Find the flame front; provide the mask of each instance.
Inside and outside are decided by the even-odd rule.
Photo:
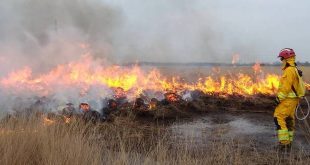
[[[155,69],[145,73],[139,66],[129,67],[125,67],[115,66],[103,67],[99,65],[95,65],[91,57],[87,56],[75,62],[64,65],[60,65],[46,74],[34,76],[31,69],[27,67],[21,70],[10,73],[6,78],[2,78],[0,83],[2,88],[7,89],[16,93],[21,92],[30,92],[40,96],[45,96],[53,93],[56,89],[60,88],[64,89],[66,88],[75,87],[80,90],[81,95],[87,94],[91,86],[100,86],[109,89],[115,89],[120,88],[133,98],[138,96],[144,91],[149,90],[162,92],[164,93],[170,91],[178,93],[187,90],[200,90],[206,93],[220,93],[226,95],[236,94],[243,95],[265,94],[270,95],[274,94],[279,84],[279,76],[274,74],[267,74],[265,77],[249,75],[238,73],[234,76],[221,76],[220,78],[210,77],[212,76],[199,78],[196,82],[192,83],[183,82],[179,77],[173,77],[169,79],[161,75],[159,71]],[[261,67],[257,64],[253,67],[255,71],[261,71]],[[306,88],[310,89],[309,83]]]

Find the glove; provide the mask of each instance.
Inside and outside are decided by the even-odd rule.
[[[280,104],[280,100],[277,96],[275,100],[276,105],[279,105]]]

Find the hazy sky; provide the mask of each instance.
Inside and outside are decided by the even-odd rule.
[[[227,62],[232,54],[239,53],[242,61],[252,61],[259,60],[267,62],[270,61],[275,61],[279,50],[285,47],[291,47],[295,49],[298,56],[298,60],[305,61],[310,61],[310,48],[308,45],[310,42],[310,1],[306,0],[271,0],[221,0],[217,1],[211,0],[136,0],[103,0],[120,8],[126,18],[125,31],[130,32],[135,35],[129,36],[141,41],[134,46],[142,52],[149,50],[156,54],[160,54],[159,58],[162,59],[165,53],[167,59],[171,60],[175,59],[183,61],[218,61]],[[141,53],[136,57],[151,60],[158,60],[158,58],[148,57],[152,54],[145,54]],[[157,43],[161,48],[162,45],[163,50],[156,50]]]
[[[257,61],[268,62],[274,62],[278,53],[282,48],[289,47],[294,48],[300,61],[310,61],[309,51],[310,33],[310,1],[306,0],[217,0],[88,0],[1,0],[0,5],[0,73],[6,71],[26,65],[40,69],[47,68],[79,58],[82,52],[77,46],[82,43],[88,44],[92,54],[97,58],[104,58],[113,63],[133,62],[138,61],[169,62],[231,62],[233,54],[240,54],[240,62],[253,62]]]

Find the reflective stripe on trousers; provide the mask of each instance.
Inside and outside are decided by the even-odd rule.
[[[299,100],[298,98],[287,98],[283,100],[282,100],[280,104],[276,107],[274,114],[274,119],[278,132],[278,140],[282,143],[292,142],[293,141],[295,122],[295,110],[298,104]]]
[[[281,141],[289,141],[290,140],[288,130],[278,130],[278,140]]]
[[[293,138],[294,136],[294,131],[288,131],[289,137],[289,141],[291,142],[295,139]]]

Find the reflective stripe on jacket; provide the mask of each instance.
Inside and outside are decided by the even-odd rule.
[[[283,74],[280,80],[280,83],[278,91],[277,96],[279,99],[280,100],[282,100],[286,98],[294,98],[298,97],[293,90],[294,87],[298,87],[299,79],[298,73],[296,72],[295,57],[290,57],[292,58],[286,59],[284,60],[283,69]]]

